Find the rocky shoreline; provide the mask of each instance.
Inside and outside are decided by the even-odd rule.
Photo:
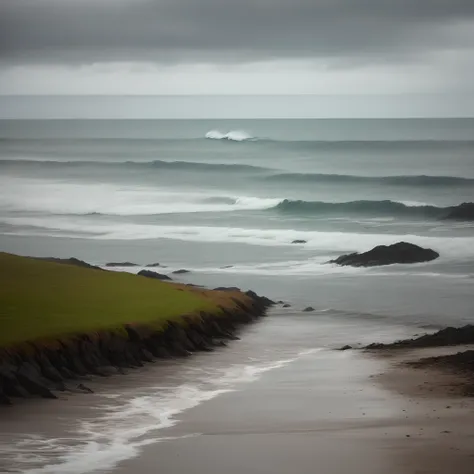
[[[111,375],[124,373],[125,369],[137,368],[160,359],[164,359],[188,356],[197,351],[211,351],[218,346],[224,346],[228,340],[237,339],[236,333],[241,326],[254,322],[265,315],[271,301],[250,291],[246,293],[229,289],[230,306],[219,306],[220,314],[208,314],[204,313],[183,315],[179,323],[168,321],[165,327],[159,330],[153,329],[144,325],[125,324],[119,331],[104,331],[39,342],[26,342],[11,348],[0,350],[0,404],[8,405],[12,403],[12,399],[34,397],[57,398],[57,392],[92,392],[89,388],[82,383],[90,375],[106,377]]]
[[[474,344],[474,325],[469,324],[461,327],[448,327],[440,330],[432,334],[427,334],[410,339],[402,340],[387,344],[379,343],[373,343],[365,347],[366,350],[401,349],[427,348],[432,347],[452,346],[470,344]]]
[[[453,374],[458,374],[462,376],[451,389],[457,389],[461,395],[470,397],[474,396],[474,325],[466,325],[462,327],[448,327],[431,334],[426,334],[415,338],[402,340],[387,344],[373,343],[362,349],[370,353],[395,356],[406,351],[409,359],[404,361],[402,365],[416,369],[436,369]],[[439,354],[428,356],[422,350],[441,350]],[[457,350],[457,346],[463,349],[457,352],[444,353],[443,349],[450,348]],[[351,348],[347,345],[343,350]]]

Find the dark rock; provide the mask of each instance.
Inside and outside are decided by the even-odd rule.
[[[213,289],[216,291],[241,291],[240,288],[234,287],[218,287]]]
[[[239,338],[233,334],[232,333],[232,332],[223,327],[224,325],[214,320],[210,319],[208,325],[212,335],[214,337],[232,340],[238,340]]]
[[[50,362],[48,358],[43,354],[40,353],[36,358],[37,362],[38,362],[41,373],[45,378],[55,382],[63,382],[63,377]]]
[[[419,360],[408,362],[409,366],[417,368],[436,367],[446,368],[452,371],[453,369],[457,372],[465,373],[467,375],[466,382],[459,385],[464,395],[470,396],[474,396],[474,349],[447,355],[425,358]],[[447,404],[446,409],[452,408]]]
[[[114,262],[106,263],[105,266],[108,267],[135,267],[140,265],[131,262],[125,261],[127,262]]]
[[[157,262],[155,263],[154,263],[146,265],[147,268],[159,267],[163,266],[159,263]]]
[[[33,395],[39,395],[44,398],[56,399],[57,397],[31,369],[29,365],[25,364],[20,367],[20,369],[14,374],[22,386],[29,392]]]
[[[2,376],[0,374],[0,405],[11,405],[12,403],[6,392],[4,380]]]
[[[284,303],[282,307],[284,308],[288,308],[292,306],[291,305],[287,303],[286,303],[285,304]]]
[[[85,393],[94,393],[93,390],[81,383],[77,387],[78,389]]]
[[[233,268],[233,265],[228,265],[220,267],[222,269],[226,269]]]
[[[396,264],[401,264],[418,263],[431,261],[439,257],[438,253],[431,249],[426,249],[410,243],[401,242],[388,246],[383,245],[378,246],[367,252],[363,253],[355,253],[341,256],[338,258],[327,263],[334,263],[343,266],[366,267],[378,266]]]
[[[120,373],[119,369],[118,368],[113,366],[108,365],[106,366],[101,366],[96,369],[96,370],[101,376],[106,377]]]
[[[141,351],[141,356],[142,360],[146,362],[153,363],[154,361],[152,353],[150,353],[147,349],[143,348],[141,348],[140,353]]]
[[[172,357],[171,353],[164,347],[157,347],[155,353],[156,351],[156,357],[162,358],[164,359],[168,359]]]
[[[474,202],[466,202],[454,207],[449,208],[449,213],[445,217],[445,219],[456,220],[474,220]]]
[[[254,292],[250,290],[244,293],[258,303],[262,305],[266,308],[275,305],[275,302],[268,298],[264,296],[260,296],[258,295]]]
[[[21,385],[14,372],[16,368],[8,364],[4,364],[0,366],[0,379],[2,382],[3,389],[3,393],[7,396],[19,397],[24,398],[29,396],[31,394]]]
[[[65,259],[51,257],[43,258],[39,258],[33,257],[39,260],[47,261],[49,262],[61,264],[71,265],[84,268],[99,270],[103,271],[103,269],[99,267],[91,265],[83,261],[73,257]]]
[[[61,367],[58,370],[64,379],[72,379],[77,378],[75,374],[65,366]]]
[[[12,403],[10,399],[6,394],[2,392],[0,387],[0,405],[12,405]]]
[[[190,271],[185,269],[182,269],[174,271],[171,273],[176,274],[183,274],[190,273]]]
[[[306,240],[302,240],[296,239],[298,240],[294,240],[293,239],[292,244],[306,244],[307,242]]]
[[[79,355],[81,360],[84,366],[88,372],[93,374],[98,375],[104,376],[102,372],[98,369],[100,366],[107,365],[107,361],[102,355],[99,350],[97,346],[88,340],[84,339],[78,343]]]
[[[373,343],[365,347],[367,349],[415,348],[447,346],[470,344],[474,344],[474,325],[468,325],[458,328],[448,327],[433,334],[428,334],[412,339],[403,340],[388,344]]]
[[[346,345],[342,347],[338,350],[344,351],[348,350],[353,349],[353,347],[349,345]]]
[[[165,281],[170,281],[172,280],[169,276],[155,272],[148,270],[143,270],[138,273],[139,276],[142,276],[148,278],[160,280]]]
[[[309,306],[310,307],[306,307],[303,311],[304,312],[312,312],[316,310],[313,307]]]
[[[83,376],[87,375],[87,371],[82,362],[80,358],[79,349],[77,345],[72,343],[67,346],[63,344],[63,355],[67,364],[67,368],[77,375]]]
[[[44,353],[50,362],[53,367],[57,370],[63,379],[72,379],[77,378],[78,374],[74,373],[67,359],[62,350],[51,350],[45,349]]]

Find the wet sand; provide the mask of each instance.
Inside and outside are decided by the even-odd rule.
[[[459,378],[436,371],[421,371],[396,367],[403,357],[382,360],[366,355],[350,353],[340,354],[310,356],[263,378],[244,391],[225,395],[186,414],[179,425],[168,431],[169,435],[179,438],[145,448],[140,458],[122,464],[115,472],[122,474],[133,472],[177,474],[190,471],[197,472],[238,474],[244,472],[254,473],[343,474],[445,474],[449,472],[471,474],[474,461],[474,400],[451,395],[446,391],[431,392],[428,386],[438,386],[441,381],[447,390]],[[304,380],[288,373],[296,370],[311,374]],[[195,437],[178,439],[191,431]],[[412,352],[411,357],[422,355]]]
[[[474,400],[449,391],[453,384],[462,382],[457,375],[399,366],[401,362],[437,353],[437,349],[399,352],[383,356],[356,351],[336,351],[322,348],[317,330],[324,334],[320,321],[308,324],[308,319],[285,319],[276,317],[254,326],[231,346],[211,354],[201,354],[187,360],[151,365],[122,377],[92,380],[88,383],[98,391],[93,395],[70,395],[68,400],[29,402],[14,408],[0,422],[1,448],[8,449],[8,442],[20,440],[24,433],[42,435],[48,439],[63,438],[55,443],[25,444],[16,454],[41,456],[26,469],[24,463],[17,472],[12,469],[13,455],[5,471],[35,474],[54,474],[96,472],[120,474],[181,474],[185,473],[332,474],[471,474],[474,463]],[[174,403],[178,394],[183,406],[167,418],[168,405],[162,405],[161,387],[174,385],[180,388],[169,401]],[[201,375],[202,367],[206,367],[206,378]]]

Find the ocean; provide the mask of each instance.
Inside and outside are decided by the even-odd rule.
[[[393,322],[459,323],[472,317],[472,288],[474,269],[474,225],[470,222],[443,220],[450,207],[474,200],[474,119],[348,120],[128,120],[0,121],[0,248],[5,251],[42,256],[76,257],[98,264],[114,261],[132,261],[142,265],[159,261],[171,271],[181,268],[192,270],[187,279],[208,284],[251,286],[277,299],[300,300],[322,311],[348,317],[369,315]],[[368,250],[377,244],[389,244],[402,240],[433,248],[441,254],[440,259],[428,264],[367,269],[338,268],[325,262],[344,253]],[[295,240],[306,240],[306,244],[291,244]]]
[[[24,255],[66,257],[74,256],[96,265],[130,260],[140,266],[114,269],[138,272],[143,266],[160,261],[163,274],[186,268],[190,273],[172,277],[180,281],[209,286],[239,286],[291,304],[291,308],[275,310],[272,322],[264,323],[231,351],[205,360],[215,371],[198,373],[198,364],[191,363],[185,389],[173,379],[167,387],[166,396],[151,389],[128,388],[126,396],[104,399],[104,406],[115,400],[112,411],[118,418],[124,406],[141,416],[137,436],[129,433],[130,418],[115,421],[122,445],[110,440],[106,414],[97,418],[92,441],[84,441],[84,420],[76,420],[81,439],[78,448],[71,448],[71,437],[61,445],[36,437],[28,446],[29,455],[39,454],[47,443],[59,449],[55,463],[70,463],[56,469],[43,467],[52,461],[36,459],[43,470],[20,469],[14,472],[89,472],[112,467],[125,458],[137,456],[145,434],[159,428],[147,425],[146,416],[154,416],[168,426],[173,416],[230,390],[240,380],[249,381],[300,358],[316,357],[311,351],[379,340],[390,340],[437,328],[474,322],[474,222],[444,220],[451,208],[474,200],[474,119],[411,119],[275,120],[0,120],[0,250]],[[430,263],[369,268],[338,267],[326,262],[344,253],[368,251],[375,245],[406,241],[437,250],[441,257]],[[99,464],[88,468],[86,460],[93,450]],[[136,450],[124,455],[125,446],[136,446]],[[316,309],[311,313],[301,313],[306,305]],[[260,342],[251,347],[252,337]]]

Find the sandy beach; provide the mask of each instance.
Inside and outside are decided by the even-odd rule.
[[[132,472],[153,473],[157,470],[172,474],[193,470],[197,472],[262,473],[305,473],[443,474],[448,472],[471,473],[474,458],[473,441],[473,400],[449,395],[448,388],[459,378],[430,371],[420,373],[413,369],[390,368],[380,376],[372,377],[369,373],[383,369],[378,362],[356,355],[323,357],[321,361],[332,375],[316,367],[306,381],[281,385],[277,374],[270,374],[246,391],[224,396],[191,412],[176,429],[170,430],[169,435],[177,438],[145,449],[139,460],[126,462],[114,472],[125,474]],[[311,373],[310,365],[313,357],[297,363],[300,369]],[[186,428],[198,433],[195,437],[180,439]],[[438,386],[445,383],[443,392],[430,393],[430,388]],[[390,390],[400,391],[400,396]]]
[[[473,400],[448,391],[463,379],[458,375],[441,373],[437,370],[402,367],[399,363],[438,353],[440,349],[405,351],[381,355],[359,351],[338,351],[321,345],[317,321],[294,317],[291,322],[275,309],[270,317],[244,331],[242,339],[213,353],[196,355],[192,358],[148,365],[124,376],[91,379],[87,382],[97,393],[90,395],[63,395],[60,401],[28,401],[4,411],[0,423],[2,472],[22,472],[30,474],[53,474],[94,472],[128,474],[203,472],[251,473],[392,474],[444,474],[453,470],[462,474],[471,474],[473,458]]]

